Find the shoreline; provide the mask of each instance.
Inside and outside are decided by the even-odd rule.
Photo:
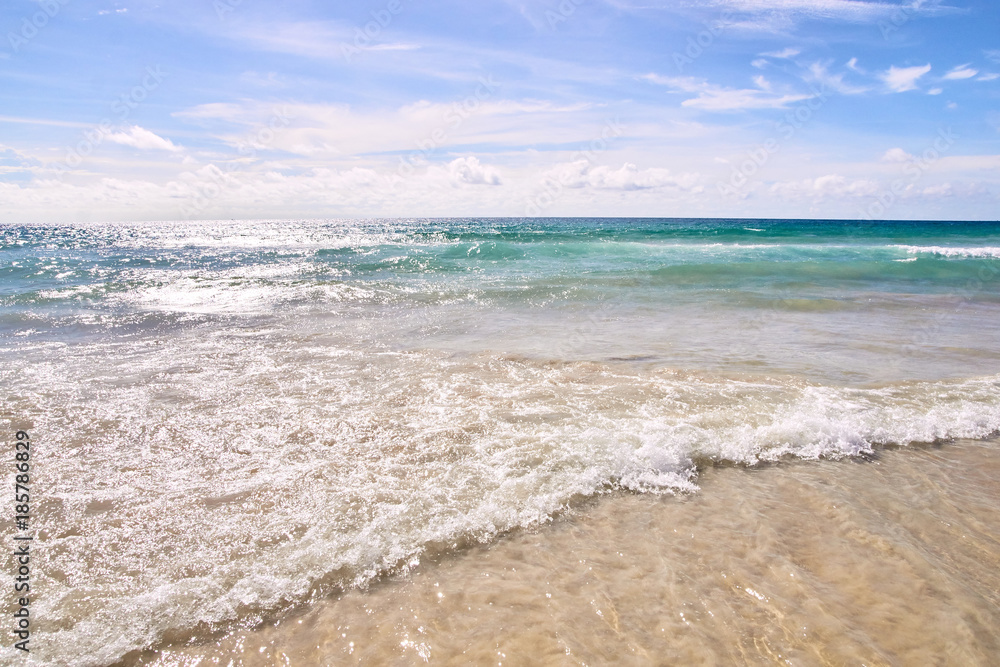
[[[514,531],[493,543],[426,560],[410,572],[384,578],[364,590],[351,590],[284,615],[277,622],[180,647],[164,647],[125,659],[121,664],[192,665],[230,657],[243,665],[300,664],[526,663],[565,664],[686,662],[762,664],[780,662],[885,664],[944,661],[988,665],[1000,652],[1000,545],[994,535],[1000,535],[1000,439],[880,449],[871,460],[797,461],[756,467],[714,466],[700,470],[698,494],[671,496],[616,494],[593,499],[534,529]]]

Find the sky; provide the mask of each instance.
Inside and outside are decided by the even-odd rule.
[[[0,223],[210,219],[286,219],[359,217],[588,216],[1000,220],[1000,4],[992,0],[489,0],[384,0],[341,2],[298,0],[4,0],[0,13]]]

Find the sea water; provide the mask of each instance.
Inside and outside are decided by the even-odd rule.
[[[1000,223],[616,219],[453,219],[435,220],[232,221],[0,227],[0,419],[8,433],[28,429],[33,443],[33,657],[42,664],[104,665],[147,648],[209,636],[275,618],[335,591],[362,589],[373,581],[521,528],[544,524],[575,503],[606,493],[697,494],[700,471],[711,465],[856,456],[882,446],[986,438],[1000,431]]]

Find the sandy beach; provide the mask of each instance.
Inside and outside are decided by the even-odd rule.
[[[413,570],[331,598],[224,637],[133,655],[122,664],[192,665],[383,664],[601,665],[605,664],[990,665],[1000,653],[1000,511],[1000,443],[994,439],[882,450],[870,459],[781,463],[753,469],[730,466],[711,467],[700,472],[701,493],[671,497],[625,494],[585,501],[545,526],[511,533],[493,544],[427,558]]]

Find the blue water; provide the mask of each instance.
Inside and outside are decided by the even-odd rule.
[[[496,286],[514,290],[562,286],[564,281],[609,288],[631,280],[668,289],[720,289],[740,293],[752,285],[776,287],[835,281],[821,286],[829,291],[843,288],[943,292],[961,287],[976,260],[999,258],[1000,223],[695,220],[593,219],[501,219],[435,221],[166,223],[133,225],[0,227],[4,305],[55,305],[63,302],[95,304],[108,293],[160,284],[166,278],[202,271],[207,279],[219,272],[296,265],[298,280],[320,284],[331,281],[404,288],[413,283],[426,287],[433,281],[451,292],[471,286]],[[955,248],[954,256],[934,251],[938,248]],[[905,259],[917,259],[912,265],[892,265]]]
[[[720,461],[748,465],[785,458],[839,458],[879,446],[996,435],[1000,423],[1000,223],[614,219],[459,219],[423,220],[214,222],[0,227],[0,385],[3,429],[28,428],[41,447],[34,468],[44,487],[37,514],[37,546],[48,560],[39,568],[40,662],[61,665],[71,656],[92,656],[80,664],[105,664],[170,636],[185,636],[201,618],[223,629],[293,605],[334,586],[358,586],[422,557],[547,520],[576,499],[608,492],[662,493],[697,492],[698,467]]]
[[[997,349],[997,306],[1000,302],[1000,223],[614,219],[297,221],[10,227],[0,228],[0,336],[65,341],[152,334],[174,324],[228,327],[270,321],[280,327],[331,329],[330,317],[338,318],[339,330],[364,345],[489,349],[542,357],[555,348],[554,358],[640,357],[679,367],[744,370],[749,365],[847,382],[968,375]]]

